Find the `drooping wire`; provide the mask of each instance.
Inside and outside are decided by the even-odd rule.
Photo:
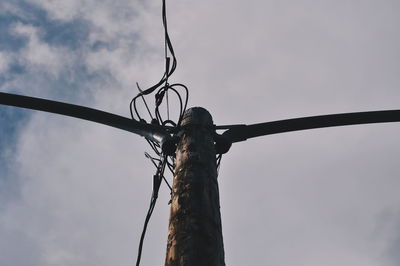
[[[174,174],[175,162],[174,158],[172,157],[168,157],[171,158],[172,158],[172,162],[167,161],[167,165],[171,173]]]
[[[155,112],[157,120],[161,125],[165,125],[162,117],[160,113],[160,109],[159,108],[166,93],[170,90],[175,93],[179,101],[179,107],[180,105],[178,121],[177,122],[173,122],[173,121],[168,118],[168,119],[164,121],[172,121],[172,125],[176,126],[179,125],[183,117],[183,115],[187,107],[188,97],[188,90],[186,86],[182,84],[176,83],[178,84],[168,85],[168,87],[163,87],[159,89],[155,96],[156,100],[156,105]],[[185,102],[183,102],[182,97],[178,91],[177,88],[182,88],[185,92],[186,96],[185,98]]]
[[[187,105],[182,106],[182,98],[176,88],[184,88],[186,95],[185,103],[187,103],[188,97],[188,92],[187,87],[182,84],[168,84],[169,77],[173,74],[176,69],[177,65],[177,61],[173,47],[170,38],[168,31],[167,15],[166,10],[166,0],[162,0],[162,19],[164,30],[164,42],[165,64],[165,70],[163,75],[159,82],[151,87],[143,91],[142,90],[131,100],[130,105],[130,111],[132,119],[135,119],[135,114],[139,121],[143,119],[138,111],[136,102],[139,97],[142,97],[143,101],[145,102],[144,96],[148,95],[159,89],[155,96],[155,114],[158,124],[161,125],[163,124],[163,120],[160,115],[157,115],[157,112],[159,112],[159,108],[165,96],[167,104],[167,120],[171,120],[170,117],[169,96],[168,94],[169,90],[174,90],[178,98],[181,103],[181,107],[178,118],[175,124],[178,125],[182,117]],[[148,109],[146,102],[145,104],[147,109]]]
[[[145,157],[149,158],[152,162],[155,167],[158,167],[155,161],[161,162],[161,160],[153,157],[149,155],[146,151],[145,153]],[[171,191],[172,191],[172,187],[171,186],[165,177],[164,173],[163,175],[162,173],[162,178],[170,190]],[[167,164],[168,168],[169,167],[169,163],[167,159],[166,165]],[[168,160],[168,157],[167,158]]]
[[[168,91],[166,91],[166,95],[167,109],[167,120],[170,120],[169,103]]]
[[[189,92],[187,87],[180,83],[170,84],[169,79],[177,67],[177,61],[168,31],[166,0],[162,0],[162,20],[164,31],[164,42],[165,68],[164,73],[158,83],[144,90],[143,91],[137,82],[137,88],[140,92],[130,101],[130,113],[133,120],[137,120],[144,123],[147,123],[138,110],[138,99],[141,98],[146,108],[152,124],[156,124],[164,127],[166,131],[172,134],[178,132],[183,115],[186,110],[188,102]],[[149,221],[154,209],[158,196],[158,191],[163,179],[170,189],[172,197],[172,189],[164,175],[165,169],[168,168],[173,174],[175,166],[175,160],[174,156],[170,156],[164,155],[161,148],[161,144],[151,140],[146,139],[155,154],[155,157],[145,152],[145,156],[150,159],[153,165],[156,166],[156,173],[153,177],[153,191],[148,211],[146,216],[142,233],[140,240],[137,259],[136,266],[140,264],[141,257],[144,239]],[[170,114],[170,97],[176,97],[179,103],[178,116],[173,119]],[[145,98],[154,93],[155,106],[153,114],[150,110]],[[160,109],[165,110],[162,106],[165,98],[167,115],[161,115]]]
[[[164,35],[165,57],[165,63],[166,67],[164,75],[162,77],[159,82],[146,90],[140,93],[138,96],[150,94],[151,93],[168,80],[168,78],[172,75],[175,70],[177,66],[177,62],[174,50],[169,36],[168,29],[167,21],[166,6],[166,0],[162,0],[162,18],[164,30]],[[170,57],[168,57],[168,51],[172,56],[172,66],[170,66]]]
[[[138,249],[138,253],[136,262],[136,266],[139,266],[141,258],[144,240],[147,229],[148,224],[155,207],[161,182],[165,168],[167,160],[167,156],[164,156],[159,162],[156,173],[153,177],[153,190],[151,198],[150,204],[145,220],[144,225],[141,236]]]
[[[220,166],[222,158],[222,154],[218,154],[216,160],[217,176],[218,178]]]
[[[149,115],[153,121],[153,117],[152,115],[145,99],[143,95],[141,95],[141,97],[144,103]],[[140,93],[143,92],[140,87],[138,83],[136,82],[137,87]]]
[[[140,264],[144,239],[149,221],[152,214],[155,206],[156,201],[157,200],[152,197],[150,204],[150,206],[146,216],[143,230],[141,236],[138,250],[138,254],[136,264],[136,266],[139,266]]]
[[[159,144],[156,142],[152,141],[148,139],[146,139],[146,140],[152,149],[156,154],[157,156],[161,156],[162,154],[161,148]]]

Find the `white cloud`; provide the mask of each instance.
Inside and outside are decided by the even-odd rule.
[[[17,61],[18,59],[21,64],[25,65],[33,71],[44,71],[56,78],[60,75],[62,71],[70,65],[75,56],[68,49],[61,47],[55,47],[50,45],[39,38],[41,29],[37,27],[28,24],[16,23],[13,28],[13,33],[19,36],[27,37],[27,45],[19,52]]]
[[[85,9],[85,5],[87,5],[89,1],[63,1],[43,0],[30,0],[29,2],[37,5],[44,8],[47,12],[48,11],[50,16],[55,19],[62,20],[71,20],[76,18],[81,15],[81,9]]]
[[[18,17],[22,18],[26,18],[29,17],[29,14],[28,14],[18,6],[18,4],[8,1],[4,1],[0,3],[0,14],[5,15],[11,14]]]
[[[168,3],[169,25],[179,64],[173,80],[187,83],[191,91],[190,105],[204,105],[213,113],[216,124],[259,122],[283,118],[339,112],[399,108],[400,94],[398,36],[392,33],[398,24],[398,5],[392,1],[375,2],[371,1],[322,2],[317,4],[313,1],[172,1]],[[299,132],[261,138],[234,145],[222,162],[220,181],[223,226],[227,265],[389,265],[388,261],[397,259],[390,251],[396,246],[398,220],[395,216],[384,216],[383,212],[398,213],[400,200],[398,192],[399,125],[375,125]],[[142,158],[146,145],[142,138],[86,122],[40,114],[33,117],[21,134],[17,152],[18,173],[22,181],[20,200],[12,203],[0,214],[0,231],[9,233],[0,242],[11,242],[17,233],[26,250],[32,265],[132,265],[135,257],[137,245],[151,189],[152,166]],[[15,27],[16,33],[27,38],[28,44],[17,56],[31,68],[58,76],[78,58],[91,73],[108,73],[112,76],[94,92],[93,101],[85,104],[126,115],[136,81],[149,85],[161,78],[163,63],[163,40],[160,16],[159,1],[142,2],[137,1],[31,1],[45,9],[51,18],[61,21],[80,19],[88,22],[90,46],[100,41],[108,45],[90,51],[85,43],[78,55],[59,47],[51,46],[39,38],[42,28],[19,24]],[[168,191],[164,190],[150,225],[144,248],[143,265],[162,265],[165,250],[168,209]],[[10,261],[17,261],[16,254],[0,254]],[[382,224],[382,215],[390,221]]]

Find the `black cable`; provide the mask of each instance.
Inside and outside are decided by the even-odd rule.
[[[161,85],[167,81],[169,77],[173,74],[177,66],[177,62],[174,50],[168,33],[167,19],[166,8],[166,1],[164,0],[162,2],[162,18],[164,30],[165,38],[165,47],[168,49],[165,49],[166,68],[163,76],[159,82],[155,85],[138,94],[135,98],[139,96],[146,95],[151,93],[155,90]],[[168,51],[172,56],[173,62],[171,68],[169,67],[170,63],[170,60],[168,56]]]
[[[152,120],[153,120],[153,116],[152,115],[145,99],[143,95],[141,97],[149,114],[151,119]],[[139,92],[143,92],[142,91],[138,83],[136,82],[137,87],[139,91]]]
[[[139,266],[140,264],[141,257],[143,246],[144,239],[149,221],[154,209],[156,200],[152,197],[150,204],[150,206],[147,214],[146,217],[143,230],[141,236],[138,250],[138,254],[136,264],[136,266]]]
[[[159,108],[162,102],[164,96],[168,90],[172,90],[177,96],[179,100],[180,106],[179,116],[178,119],[178,124],[183,115],[184,109],[182,98],[177,90],[172,87],[175,85],[160,88],[156,95],[156,109],[155,107],[156,118],[159,123],[160,124],[164,124],[164,122],[159,111]],[[187,102],[186,100],[185,103]]]
[[[159,156],[161,156],[162,152],[158,144],[146,138],[146,140],[154,152]]]
[[[233,127],[224,132],[222,135],[230,140],[232,143],[237,142],[244,141],[251,138],[275,134],[295,131],[321,128],[341,126],[366,124],[396,122],[400,122],[400,110],[385,110],[381,111],[372,111],[364,112],[346,113],[325,115],[288,119],[263,123],[244,125]]]
[[[140,89],[138,94],[131,100],[130,105],[130,110],[131,116],[135,121],[134,111],[139,121],[142,120],[141,116],[138,111],[136,103],[138,97],[142,97],[143,101],[144,102],[152,120],[153,118],[145,100],[144,96],[149,94],[153,92],[158,88],[164,84],[164,86],[160,89],[156,95],[160,97],[160,100],[156,99],[156,106],[155,115],[157,120],[161,125],[163,121],[160,114],[158,108],[161,103],[165,93],[167,100],[167,119],[170,120],[169,115],[170,114],[168,89],[174,90],[173,86],[180,86],[184,88],[186,92],[185,106],[183,109],[181,104],[180,116],[177,124],[179,125],[183,113],[186,109],[188,97],[188,92],[187,87],[182,84],[169,85],[168,82],[169,77],[173,74],[177,67],[177,61],[174,50],[168,31],[167,15],[166,4],[166,0],[162,0],[162,21],[164,29],[165,70],[163,75],[159,82],[151,87],[145,90],[144,91]],[[182,99],[179,94],[176,92],[181,103]],[[171,55],[172,59],[172,64],[170,59],[169,54]]]
[[[169,165],[167,165],[169,169],[173,174],[174,172],[174,168],[172,164],[168,164]]]
[[[222,157],[222,154],[219,154],[216,159],[217,176],[218,178],[219,173],[220,165]]]
[[[175,162],[174,161],[171,163],[167,161],[167,167],[168,167],[172,174],[173,176],[174,174]],[[173,157],[172,156],[168,158],[172,158],[173,161]]]
[[[149,153],[145,152],[145,157],[151,160],[151,161],[156,168],[158,168],[158,166],[156,162],[154,161],[158,161],[160,164],[161,160],[156,158],[155,158],[151,156],[150,155]]]
[[[168,89],[166,92],[167,109],[167,119],[170,120],[170,113],[169,108],[169,104]]]
[[[145,220],[144,225],[141,236],[138,249],[138,253],[136,262],[136,266],[139,266],[141,258],[144,240],[147,229],[148,224],[155,207],[156,202],[158,197],[158,193],[161,182],[162,177],[165,170],[165,167],[167,162],[167,158],[165,155],[158,165],[156,174],[153,177],[153,190],[151,198],[150,204]]]
[[[164,120],[162,125],[164,126],[171,125],[172,127],[176,127],[177,126],[175,122],[171,120]]]
[[[145,157],[151,160],[151,161],[155,167],[158,167],[155,161],[161,162],[161,160],[153,157],[149,155],[146,151],[145,153]],[[171,186],[165,177],[164,173],[162,176],[162,180],[163,179],[170,190],[172,193],[172,188]],[[167,160],[167,165],[170,170],[170,164]]]
[[[184,106],[183,104],[183,109],[181,110],[181,114],[177,124],[180,125],[181,122],[183,118],[184,112],[186,111],[188,102],[189,95],[189,91],[187,87],[183,84],[177,83],[175,84],[173,84],[172,87],[180,87],[184,89],[186,94],[185,101]]]
[[[187,107],[189,92],[186,86],[182,84],[174,84],[170,85],[168,82],[169,77],[173,74],[177,66],[177,62],[174,50],[168,32],[166,9],[166,0],[162,0],[162,19],[164,30],[165,66],[165,70],[163,75],[159,82],[146,90],[142,90],[137,83],[137,87],[140,92],[130,101],[130,110],[131,118],[135,121],[135,115],[138,119],[138,121],[145,122],[142,118],[137,107],[137,99],[141,97],[153,123],[163,127],[168,134],[175,134],[177,131]],[[160,159],[155,158],[146,153],[145,156],[150,159],[157,169],[156,173],[153,177],[153,191],[148,211],[145,220],[144,225],[139,244],[136,266],[139,266],[141,257],[144,239],[149,221],[154,209],[158,195],[159,187],[163,179],[171,191],[172,195],[172,188],[165,177],[164,174],[166,166],[172,173],[174,172],[175,162],[173,156],[167,157],[169,156],[163,154],[159,143],[146,138],[147,141],[154,152]],[[177,122],[170,119],[170,108],[169,104],[170,100],[169,89],[177,96],[179,103],[179,116]],[[155,97],[155,104],[154,117],[151,113],[144,96],[145,96],[150,94],[157,90]],[[167,119],[163,120],[159,109],[163,101],[165,95],[167,108]],[[178,90],[183,88],[185,92],[185,98],[184,100]],[[172,164],[167,160],[172,159]]]

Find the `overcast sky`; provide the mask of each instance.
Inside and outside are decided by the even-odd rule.
[[[170,0],[168,4],[168,19],[171,37],[178,57],[178,68],[171,81],[187,84],[190,90],[189,106],[203,106],[211,112],[216,124],[253,123],[312,115],[400,108],[400,2],[395,0],[324,0],[320,1],[302,0]],[[393,123],[332,128],[289,133],[253,139],[234,145],[229,153],[223,157],[219,178],[226,265],[317,266],[400,266],[400,145],[399,141],[400,125]],[[115,129],[76,119],[0,106],[0,265],[9,266],[126,266],[134,264],[140,235],[151,194],[154,167],[142,154],[150,149],[143,138]],[[144,87],[154,85],[163,74],[163,34],[161,20],[161,0],[1,0],[0,6],[0,91],[15,93],[74,103],[129,116],[128,102],[137,93],[135,81]],[[169,192],[164,185],[145,239],[142,265],[163,265],[166,247],[169,206]]]

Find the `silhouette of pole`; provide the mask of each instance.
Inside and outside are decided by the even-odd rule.
[[[169,226],[169,231],[165,266],[220,266],[225,265],[219,198],[219,192],[217,180],[216,155],[214,141],[214,129],[211,115],[203,108],[196,107],[186,110],[181,125],[180,139],[177,146],[176,155],[176,162]]]

